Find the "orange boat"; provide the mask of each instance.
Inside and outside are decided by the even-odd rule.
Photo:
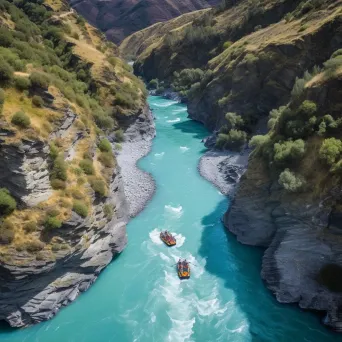
[[[170,247],[176,245],[176,239],[171,234],[166,231],[162,232],[161,231],[160,236],[161,240],[168,246]]]
[[[189,279],[190,277],[190,268],[189,263],[185,260],[181,261],[180,259],[177,264],[177,269],[178,275],[180,279]]]

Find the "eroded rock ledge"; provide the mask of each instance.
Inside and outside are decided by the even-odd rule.
[[[341,309],[342,305],[342,293],[334,291],[326,278],[329,266],[333,268],[333,279],[339,279],[342,263],[342,249],[340,241],[342,236],[341,221],[337,219],[338,213],[334,212],[333,203],[341,198],[341,188],[331,190],[329,194],[323,198],[313,198],[311,194],[289,194],[280,187],[277,182],[270,179],[263,163],[252,157],[247,171],[241,180],[239,188],[231,207],[224,217],[224,223],[229,230],[236,235],[238,240],[245,244],[256,246],[262,246],[267,248],[264,255],[261,274],[267,286],[275,295],[278,301],[282,303],[298,303],[301,308],[327,312],[323,323],[338,331],[342,331]],[[322,272],[326,272],[323,280]]]
[[[126,233],[126,225],[129,219],[129,204],[125,196],[123,179],[120,167],[116,167],[110,179],[109,192],[108,197],[98,197],[90,187],[88,192],[92,198],[92,211],[88,217],[83,218],[73,212],[71,217],[58,229],[48,233],[41,232],[43,241],[51,241],[65,247],[55,251],[53,255],[44,255],[45,251],[41,251],[40,257],[28,254],[27,251],[19,251],[12,247],[1,257],[0,266],[0,320],[5,320],[13,327],[24,327],[50,319],[64,306],[68,305],[82,292],[86,291],[95,281],[103,268],[107,266],[117,254],[123,250],[127,242]],[[4,162],[0,163],[5,178],[0,178],[0,184],[8,186],[14,184],[11,190],[20,201],[22,206],[35,206],[39,202],[49,197],[51,190],[49,180],[48,166],[49,162],[49,146],[42,142],[24,141],[19,146],[3,145],[0,149],[0,157]],[[131,118],[125,129],[129,141],[150,141],[155,133],[152,117],[147,106]],[[74,117],[70,111],[66,111],[64,120],[61,124],[60,129],[52,134],[59,136],[63,135],[71,126],[66,123]],[[105,214],[104,206],[109,206],[114,209],[111,217]],[[74,146],[77,142],[75,138],[66,154],[72,154]],[[7,135],[11,133],[3,131],[1,135]]]

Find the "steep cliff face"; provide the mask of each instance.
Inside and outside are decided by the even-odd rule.
[[[90,0],[69,0],[70,5],[75,9],[90,22],[106,33],[107,37],[115,43],[120,43],[126,37],[134,32],[141,30],[156,23],[169,20],[175,17],[185,13],[217,5],[220,2],[216,0],[188,0],[180,2],[171,0],[167,0],[162,2],[154,0],[136,0],[124,1],[112,0],[108,1]]]
[[[225,225],[244,244],[267,247],[264,255],[261,274],[268,287],[276,296],[280,303],[298,303],[301,308],[327,312],[323,323],[338,331],[342,331],[341,311],[342,299],[342,289],[340,285],[340,279],[342,267],[341,250],[341,202],[342,198],[340,173],[337,168],[340,158],[340,152],[336,151],[336,158],[328,165],[325,160],[327,143],[339,143],[340,134],[341,74],[339,69],[329,70],[330,62],[325,64],[325,70],[306,83],[305,89],[298,99],[292,99],[288,107],[293,111],[299,103],[312,106],[315,119],[305,119],[306,123],[311,122],[312,126],[308,131],[306,125],[300,124],[301,140],[305,145],[300,157],[279,164],[279,155],[275,154],[270,161],[265,154],[277,152],[277,148],[285,142],[276,143],[283,128],[287,130],[292,126],[293,118],[287,108],[280,116],[264,141],[258,145],[250,157],[248,169],[242,178],[232,206],[224,218]],[[333,123],[325,128],[325,121],[331,118]],[[296,120],[300,120],[303,113],[297,111]],[[282,141],[287,141],[283,134]],[[281,172],[284,167],[288,167],[285,171]],[[330,145],[328,155],[332,151]]]
[[[4,320],[14,327],[23,327],[52,318],[63,306],[67,305],[96,280],[99,274],[126,245],[126,224],[129,218],[129,204],[126,200],[121,172],[115,157],[126,132],[127,139],[150,139],[154,134],[153,120],[146,104],[146,90],[141,81],[131,74],[131,69],[119,57],[118,48],[112,43],[106,41],[101,33],[72,12],[65,1],[30,1],[1,1],[0,6],[0,116],[0,280],[1,284],[0,305],[0,320]]]

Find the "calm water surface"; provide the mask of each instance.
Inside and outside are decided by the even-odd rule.
[[[342,336],[331,333],[320,325],[318,318],[310,313],[300,311],[296,306],[279,305],[261,283],[260,270],[262,251],[255,248],[240,245],[232,235],[226,233],[220,219],[230,203],[218,190],[198,175],[197,167],[198,161],[203,151],[201,140],[208,132],[198,123],[188,120],[185,106],[159,97],[150,97],[149,102],[156,118],[157,134],[151,153],[139,163],[142,168],[151,172],[157,183],[157,190],[153,199],[142,213],[127,226],[129,243],[123,254],[103,272],[96,283],[70,306],[61,310],[53,320],[27,329],[13,330],[3,327],[0,331],[0,341],[50,342],[139,341],[145,342],[160,341],[235,341],[342,341]],[[174,264],[181,257],[192,261],[192,278],[187,281],[180,281],[177,277]],[[168,229],[177,235],[178,247],[169,249],[161,243],[158,236],[161,229]]]

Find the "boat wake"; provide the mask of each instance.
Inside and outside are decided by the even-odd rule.
[[[173,218],[177,218],[177,219],[181,217],[183,213],[183,208],[180,204],[178,207],[174,207],[170,205],[165,205],[164,208],[167,215],[172,217]]]

